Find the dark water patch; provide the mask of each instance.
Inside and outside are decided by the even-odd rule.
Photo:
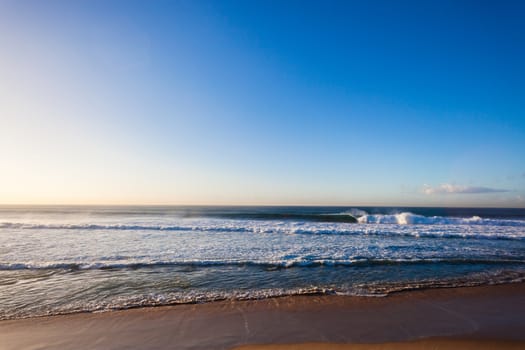
[[[217,217],[226,219],[247,220],[289,220],[298,221],[344,223],[357,223],[357,219],[351,215],[347,214],[309,214],[287,213],[231,213],[229,214],[216,214],[216,216],[210,215],[212,217]]]

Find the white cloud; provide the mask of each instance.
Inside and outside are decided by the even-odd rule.
[[[491,193],[495,193],[508,192],[510,190],[485,187],[475,186],[465,186],[449,184],[442,184],[438,186],[431,186],[425,184],[423,187],[422,192],[427,195],[438,194],[468,194]]]

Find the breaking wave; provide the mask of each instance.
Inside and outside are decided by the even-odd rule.
[[[503,226],[525,226],[525,221],[521,220],[493,219],[482,218],[478,216],[473,216],[469,218],[449,217],[434,216],[428,217],[429,216],[418,215],[408,212],[402,212],[404,213],[385,215],[387,214],[372,215],[368,214],[358,217],[357,221],[363,224],[367,224],[371,223],[378,224],[418,225],[480,225]]]
[[[41,230],[102,231],[153,231],[209,233],[285,234],[311,235],[388,236],[397,236],[423,238],[461,238],[511,240],[525,240],[525,221],[497,219],[440,217],[428,217],[407,213],[388,215],[364,215],[358,218],[359,224],[312,222],[280,222],[249,220],[219,220],[211,221],[207,220],[191,223],[182,221],[177,225],[145,224],[81,224],[0,222],[0,229],[27,230],[37,231]]]
[[[56,223],[12,222],[0,222],[0,229],[40,229],[45,230],[49,229],[84,230],[147,230],[170,231],[213,231],[236,232],[253,232],[255,225],[266,232],[280,232],[283,226],[267,225],[261,225],[259,222],[263,221],[270,224],[277,221],[282,223],[327,224],[339,224],[339,228],[352,227],[351,223],[364,224],[425,225],[472,225],[525,227],[525,220],[483,218],[479,216],[474,216],[467,218],[460,217],[428,216],[419,215],[409,212],[405,212],[393,214],[369,214],[360,210],[348,213],[334,214],[285,214],[279,213],[243,214],[220,215],[222,220],[194,222],[189,224],[183,220],[176,224],[141,224],[117,223],[111,224],[89,223]]]

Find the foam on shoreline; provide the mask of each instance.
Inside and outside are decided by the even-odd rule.
[[[467,339],[478,341],[499,340],[498,344],[524,344],[525,338],[525,283],[510,285],[416,291],[396,294],[387,298],[371,298],[336,296],[300,296],[248,301],[222,301],[214,303],[172,306],[99,313],[91,313],[5,321],[0,321],[0,342],[5,350],[33,348],[37,345],[42,349],[89,349],[96,348],[119,349],[157,349],[172,348],[176,345],[176,349],[228,349],[247,344],[293,344],[300,344],[317,343],[310,346],[331,343],[348,344],[405,342],[429,337]],[[292,350],[293,346],[281,349]]]

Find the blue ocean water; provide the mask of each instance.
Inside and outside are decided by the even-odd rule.
[[[40,316],[87,311],[103,311],[135,307],[201,302],[228,299],[248,299],[300,294],[334,294],[380,296],[407,289],[462,286],[519,282],[525,280],[525,209],[445,208],[301,207],[78,207],[43,207],[0,207],[0,319]]]

